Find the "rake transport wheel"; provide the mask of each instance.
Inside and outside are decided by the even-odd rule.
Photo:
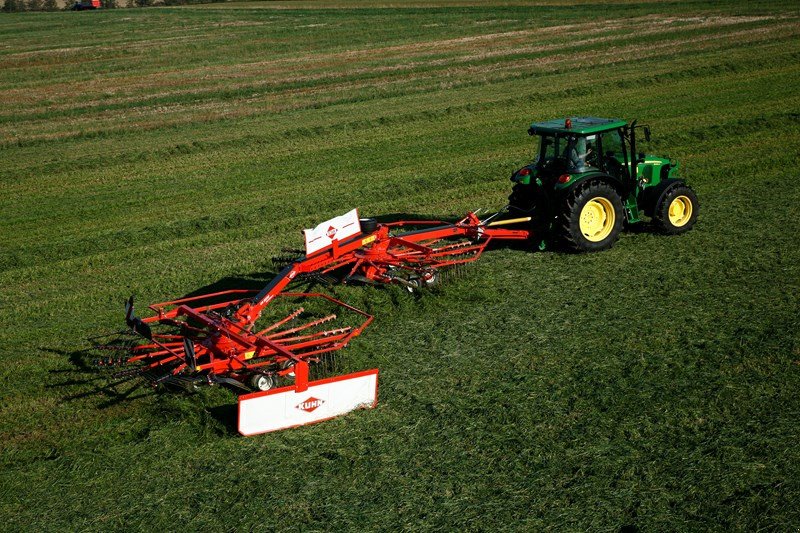
[[[562,240],[569,249],[580,252],[588,252],[604,250],[610,248],[618,238],[622,227],[624,217],[622,200],[617,192],[608,184],[598,181],[591,181],[579,186],[569,193],[564,203],[559,219],[558,229]]]
[[[248,380],[248,385],[255,391],[266,391],[271,389],[275,386],[276,382],[274,376],[265,374],[258,373],[254,373]]]
[[[688,231],[695,225],[699,212],[699,203],[696,194],[689,186],[681,184],[673,187],[667,191],[660,200],[654,211],[653,221],[658,230],[666,234],[680,234]]]

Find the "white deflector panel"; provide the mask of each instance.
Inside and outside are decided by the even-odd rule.
[[[359,218],[357,209],[354,209],[347,213],[324,222],[311,229],[307,229],[303,230],[305,238],[306,255],[310,255],[316,252],[332,245],[334,240],[341,241],[358,234],[361,233]]]
[[[239,398],[238,430],[241,434],[247,436],[323,421],[359,408],[373,408],[377,402],[378,369],[364,371],[316,381],[310,381],[306,390],[299,392],[292,386],[244,395]]]

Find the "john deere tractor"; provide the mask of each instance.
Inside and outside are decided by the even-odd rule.
[[[515,183],[510,199],[511,210],[531,217],[539,230],[555,236],[570,249],[577,251],[596,251],[610,248],[618,238],[623,225],[641,222],[647,216],[657,229],[668,234],[678,234],[690,230],[697,220],[699,205],[695,192],[677,175],[678,165],[676,161],[637,152],[637,131],[641,129],[647,142],[651,139],[649,127],[619,120],[588,117],[575,117],[534,123],[527,132],[539,139],[535,158],[531,163],[513,173],[511,180]]]

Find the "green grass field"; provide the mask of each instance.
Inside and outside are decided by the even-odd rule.
[[[800,209],[800,8],[795,1],[545,2],[412,1],[235,3],[182,8],[0,15],[0,513],[2,530],[278,529],[349,530],[797,530],[800,526],[800,254],[796,236]],[[532,157],[529,122],[568,115],[638,118],[654,130],[648,152],[676,157],[703,202],[701,218],[693,232],[673,238],[629,230],[609,252],[583,256],[500,247],[469,268],[467,277],[418,298],[398,288],[336,287],[336,295],[377,315],[376,322],[339,357],[345,370],[381,368],[380,405],[324,424],[251,438],[235,434],[232,393],[216,388],[189,395],[104,389],[109,379],[80,354],[90,336],[121,328],[123,300],[132,292],[144,304],[216,287],[261,287],[272,275],[271,257],[285,246],[301,246],[299,230],[358,206],[363,216],[400,213],[439,217],[502,207],[510,189],[509,174]]]

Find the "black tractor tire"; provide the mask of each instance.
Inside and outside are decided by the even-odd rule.
[[[615,189],[607,183],[594,180],[578,186],[567,194],[556,227],[562,242],[567,249],[577,252],[594,252],[611,248],[618,239],[623,225],[624,215],[622,199]],[[584,228],[580,225],[583,217]]]
[[[653,223],[659,232],[671,235],[684,233],[690,230],[696,223],[700,207],[696,193],[688,185],[680,184],[669,189],[659,200],[654,210]]]
[[[534,208],[536,199],[533,195],[533,187],[530,185],[517,184],[513,186],[512,191],[508,198],[509,202],[509,206],[511,209],[525,213],[529,212]]]

